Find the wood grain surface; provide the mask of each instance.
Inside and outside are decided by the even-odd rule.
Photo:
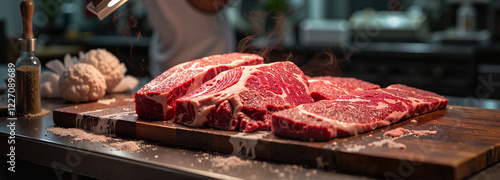
[[[461,179],[481,170],[494,163],[500,161],[500,110],[494,110],[457,106],[449,106],[445,109],[401,121],[390,126],[354,136],[338,138],[325,142],[311,142],[287,139],[275,136],[270,132],[243,133],[213,129],[193,128],[173,123],[172,120],[158,121],[136,117],[133,97],[117,99],[109,105],[97,102],[57,109],[53,111],[54,123],[58,126],[80,128],[96,132],[115,134],[119,136],[134,138],[170,145],[187,147],[224,153],[241,155],[253,158],[291,163],[326,169],[333,169],[345,171],[363,172],[385,178],[430,178]],[[428,130],[437,131],[436,135],[429,135],[419,136],[409,135],[393,139],[393,142],[401,143],[407,147],[403,149],[390,148],[386,145],[379,147],[369,144],[387,139],[383,133],[400,127],[411,130]]]

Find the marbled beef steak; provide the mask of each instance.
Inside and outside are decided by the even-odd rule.
[[[381,86],[374,84],[354,78],[348,77],[342,77],[322,76],[319,77],[307,77],[310,85],[310,94],[315,101],[324,100],[332,100],[337,98],[341,96],[348,95],[358,91],[368,90],[375,89],[379,89]]]
[[[386,126],[407,118],[427,113],[436,110],[445,108],[448,103],[448,99],[431,92],[410,87],[404,85],[396,84],[383,89],[369,90],[356,92],[350,95],[342,96],[334,100],[324,100],[313,103],[301,105],[294,108],[284,110],[277,112],[272,115],[272,132],[276,135],[290,138],[314,141],[325,141],[337,137],[347,136],[365,132],[381,127]]]
[[[154,119],[170,119],[174,117],[175,101],[178,98],[195,89],[203,83],[211,79],[221,72],[240,66],[262,64],[263,62],[263,58],[257,55],[240,53],[228,53],[230,54],[215,55],[196,60],[180,64],[169,69],[157,77],[147,84],[143,86],[140,90],[135,93],[135,102],[136,112],[139,116]]]
[[[301,104],[310,103],[314,102],[309,93],[308,86],[308,82],[302,71],[294,64],[290,62],[277,62],[273,63],[251,66],[244,66],[236,68],[223,72],[211,80],[206,82],[197,89],[176,100],[176,115],[175,122],[194,127],[211,127],[228,130],[239,130],[245,132],[250,132],[258,130],[269,130],[270,126],[270,117],[271,113],[276,111],[294,107]]]

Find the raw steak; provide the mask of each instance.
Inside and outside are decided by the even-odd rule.
[[[353,78],[325,76],[319,77],[307,77],[310,85],[310,94],[315,101],[323,100],[327,99],[328,100],[332,100],[342,96],[351,94],[357,91],[367,90],[374,89],[379,89],[381,86],[374,84]]]
[[[176,100],[177,105],[175,122],[194,127],[211,127],[228,130],[239,130],[245,132],[250,132],[258,130],[269,130],[270,126],[270,114],[276,111],[294,107],[301,104],[314,102],[308,92],[308,83],[304,74],[297,66],[290,62],[279,62],[275,63],[252,66],[246,66],[233,69],[223,72],[211,80],[206,82],[194,91]]]
[[[246,65],[254,65],[263,63],[263,58],[257,55],[240,53],[228,53],[230,54],[215,55],[192,61],[180,64],[169,69],[138,90],[135,94],[136,113],[140,116],[155,119],[170,119],[174,117],[175,101],[178,98],[195,89],[203,83],[211,79],[221,72],[233,68]]]
[[[436,110],[445,108],[448,102],[447,99],[434,93],[398,84],[381,89],[362,91],[356,92],[350,95],[340,97],[334,100],[324,100],[309,104],[300,105],[295,108],[288,109],[277,112],[272,115],[272,130],[275,135],[286,137],[314,141],[323,141],[338,137],[353,135],[369,131],[374,129],[392,124],[400,120],[430,112]]]

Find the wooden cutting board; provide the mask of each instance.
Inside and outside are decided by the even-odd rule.
[[[500,160],[500,111],[470,107],[450,106],[446,109],[433,112],[402,121],[396,124],[354,136],[342,138],[337,138],[327,142],[309,142],[276,137],[270,132],[243,133],[212,129],[192,128],[173,123],[172,120],[162,121],[154,121],[138,117],[135,113],[135,105],[132,97],[115,99],[110,105],[96,102],[58,109],[53,111],[54,123],[58,126],[80,128],[96,132],[115,134],[119,136],[134,138],[171,145],[189,147],[231,154],[238,154],[254,158],[280,161],[327,169],[331,169],[362,172],[387,178],[433,178],[460,179],[468,176]],[[409,135],[392,140],[405,145],[405,149],[390,148],[386,145],[380,147],[369,145],[373,142],[380,142],[388,137],[382,136],[386,132],[400,127],[411,130],[432,130],[438,133],[434,135],[417,136]]]

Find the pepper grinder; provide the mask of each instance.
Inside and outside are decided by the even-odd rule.
[[[41,113],[41,96],[40,92],[41,86],[40,82],[41,78],[41,64],[39,60],[35,55],[36,45],[36,40],[34,37],[32,29],[32,21],[34,9],[34,3],[30,0],[23,0],[20,5],[23,25],[23,33],[21,38],[19,38],[19,44],[20,56],[16,61],[16,115],[27,115]]]

